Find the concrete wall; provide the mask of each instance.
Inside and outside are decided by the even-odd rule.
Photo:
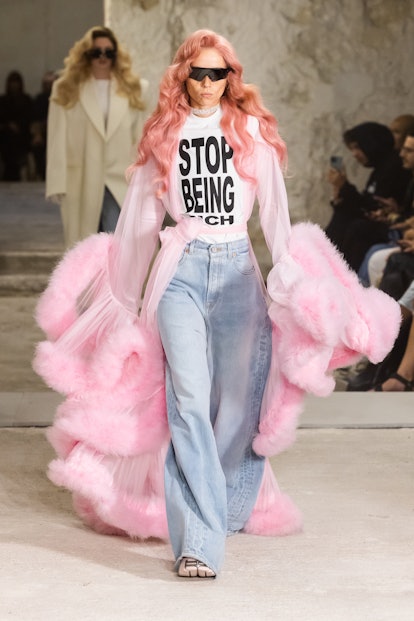
[[[343,151],[341,136],[344,129],[362,121],[371,120],[387,123],[400,113],[414,113],[414,4],[411,0],[105,0],[107,22],[123,40],[134,55],[136,69],[150,81],[152,105],[156,100],[159,79],[176,48],[189,33],[198,28],[210,28],[224,35],[232,42],[245,68],[245,79],[259,85],[266,104],[279,119],[281,133],[287,142],[290,155],[290,177],[287,181],[292,219],[310,219],[325,225],[329,217],[329,189],[325,177],[330,153]],[[364,177],[347,156],[350,173],[361,182]]]
[[[42,75],[46,70],[60,68],[71,45],[90,27],[105,20],[133,55],[135,70],[150,81],[149,101],[151,109],[156,102],[159,79],[177,47],[191,31],[205,27],[218,31],[232,42],[245,68],[245,79],[259,84],[266,104],[279,119],[281,132],[288,144],[290,167],[287,183],[292,220],[310,219],[324,225],[330,217],[329,187],[324,178],[330,153],[343,151],[341,136],[344,129],[367,119],[387,123],[399,113],[414,113],[414,75],[412,68],[414,53],[414,0],[70,0],[0,0],[0,89],[9,70],[18,69],[23,73],[27,91],[32,94],[38,92]],[[344,152],[350,176],[360,183],[366,178]]]
[[[6,76],[12,70],[19,70],[23,75],[27,92],[33,96],[40,91],[42,75],[48,70],[55,70],[63,67],[63,60],[74,41],[83,36],[84,32],[92,26],[102,24],[104,20],[103,0],[0,0],[0,89],[3,93]]]

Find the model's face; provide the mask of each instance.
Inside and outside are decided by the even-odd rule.
[[[93,76],[97,79],[110,79],[111,71],[114,61],[115,49],[110,39],[106,37],[99,37],[93,40],[93,44],[90,53],[100,54],[98,58],[91,57],[91,68]]]
[[[361,164],[365,166],[369,164],[367,156],[365,154],[360,148],[357,143],[353,142],[347,145],[353,157]]]
[[[186,81],[186,86],[190,101],[191,107],[199,109],[206,109],[211,108],[219,104],[227,84],[227,78],[212,81],[209,76],[205,76],[201,81],[189,78]],[[193,60],[192,67],[212,69],[226,68],[226,64],[222,56],[213,48],[203,48],[198,56]]]
[[[403,167],[406,169],[410,169],[414,172],[414,137],[410,136],[407,136],[401,149],[400,154],[402,159]]]

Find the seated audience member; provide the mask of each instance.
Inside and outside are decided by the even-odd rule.
[[[401,251],[390,255],[387,260],[383,274],[379,286],[379,288],[395,299],[399,299],[414,278],[414,239],[403,239],[398,242],[401,249]]]
[[[344,255],[352,269],[358,270],[367,251],[375,242],[388,242],[389,213],[385,222],[377,212],[381,207],[377,197],[392,198],[399,204],[403,199],[410,176],[410,172],[403,169],[400,157],[394,146],[394,138],[390,129],[384,125],[373,122],[366,122],[346,131],[343,137],[346,145],[354,157],[362,166],[373,169],[369,177],[364,190],[360,192],[348,181],[345,170],[330,169],[328,179],[333,188],[332,206],[334,213],[326,229],[326,234]],[[357,239],[355,231],[359,231]]]
[[[368,285],[379,287],[381,283],[386,265],[389,258],[392,254],[401,252],[404,247],[408,251],[412,241],[414,240],[414,216],[401,223],[401,239],[394,242],[390,242],[387,246],[376,245],[367,253],[368,263],[367,261],[368,279]]]
[[[414,115],[408,114],[398,115],[390,124],[389,127],[394,137],[394,144],[395,148],[399,153],[403,146],[407,135],[414,131]]]
[[[400,250],[399,243],[399,238],[407,241],[413,236],[414,218],[414,126],[407,134],[403,146],[400,150],[403,168],[410,172],[411,177],[401,206],[399,206],[393,198],[386,199],[378,197],[378,201],[382,207],[384,213],[392,214],[396,214],[397,221],[389,225],[388,236],[388,242],[375,244],[368,250],[360,267],[358,273],[360,279],[363,284],[367,285],[371,284],[377,286],[385,267],[388,257],[392,254]],[[358,236],[358,230],[354,233]]]
[[[408,377],[405,370],[406,360],[401,368],[402,362],[406,353],[408,341],[414,338],[411,334],[413,330],[414,286],[414,280],[399,300],[402,319],[398,336],[391,351],[381,363],[376,364],[370,363],[366,364],[364,369],[349,379],[346,391],[368,391],[373,389],[382,390],[379,387],[396,373],[398,373],[403,377]],[[384,389],[388,390],[389,384]],[[396,390],[403,390],[401,387]]]
[[[45,180],[46,168],[46,154],[47,132],[47,121],[49,105],[49,100],[53,83],[57,77],[55,72],[51,71],[47,71],[42,78],[42,91],[34,98],[33,107],[33,121],[31,127],[31,149],[35,160],[36,170],[36,176],[38,179]]]
[[[375,386],[374,390],[387,392],[414,391],[414,322],[412,322],[403,356],[396,370],[390,373],[387,379],[383,380]],[[413,313],[414,291],[414,280],[410,286],[399,301],[400,305],[405,309]]]
[[[367,254],[361,267],[358,273],[359,278],[362,284],[369,286],[379,287],[384,271],[388,259],[392,254],[400,252],[400,247],[396,240],[387,244],[377,244],[371,247]]]
[[[21,181],[21,169],[26,165],[30,146],[30,128],[32,120],[33,104],[32,98],[24,92],[24,84],[22,76],[18,71],[12,71],[7,75],[4,95],[0,95],[0,153],[3,163],[4,171],[3,176],[5,181]]]
[[[411,135],[407,135],[401,151],[405,168],[410,170],[411,174],[411,181],[407,193],[407,203],[406,208],[410,207],[411,216],[407,217],[400,222],[395,224],[392,228],[403,231],[403,238],[396,242],[401,252],[395,252],[388,256],[380,283],[379,288],[385,291],[395,299],[399,299],[414,278],[414,236],[413,232],[414,216],[414,131]]]

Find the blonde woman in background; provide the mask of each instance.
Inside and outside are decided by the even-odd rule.
[[[120,46],[113,32],[107,27],[93,27],[73,46],[64,62],[65,68],[53,87],[48,116],[46,197],[60,204],[66,248],[95,232],[112,232],[115,228],[127,187],[125,172],[134,157],[134,146],[140,136],[144,119],[144,105],[142,94],[147,85],[132,72],[130,55]]]

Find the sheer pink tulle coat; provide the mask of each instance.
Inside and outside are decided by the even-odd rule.
[[[163,463],[169,440],[164,391],[164,358],[157,331],[156,312],[158,301],[174,273],[185,244],[207,229],[201,220],[181,215],[174,165],[170,176],[168,192],[157,198],[153,184],[157,173],[152,159],[135,170],[115,235],[93,235],[70,250],[56,269],[37,306],[36,317],[48,339],[38,345],[33,366],[46,383],[65,397],[47,434],[58,456],[49,466],[50,480],[72,491],[75,509],[86,523],[100,532],[126,534],[135,537],[168,537],[163,484]],[[290,227],[285,186],[275,150],[261,138],[256,119],[249,117],[248,128],[256,143],[249,173],[257,180],[257,185],[244,180],[243,231],[258,197],[261,226],[274,264],[264,287],[273,326],[273,348],[272,363],[263,400],[259,430],[253,445],[256,452],[269,458],[291,446],[306,392],[326,397],[334,388],[331,369],[353,362],[362,354],[377,363],[388,353],[397,334],[400,320],[399,305],[377,289],[364,289],[319,228],[309,222]],[[279,536],[300,530],[302,516],[288,496],[280,492],[268,458],[256,506],[244,530],[251,533]],[[160,231],[166,210],[178,225]],[[141,295],[160,236],[161,246],[148,277],[143,301]]]

